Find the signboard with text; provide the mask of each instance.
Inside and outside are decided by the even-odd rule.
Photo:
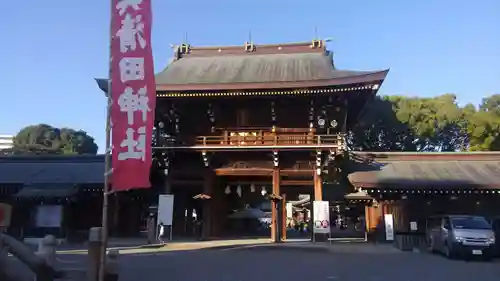
[[[329,234],[331,230],[330,225],[329,202],[327,201],[314,201],[313,204],[313,210],[314,214],[313,219],[314,222],[313,227],[313,232],[316,233],[322,233]]]
[[[391,214],[386,214],[384,215],[385,231],[385,235],[386,241],[393,241],[394,239],[394,222],[393,215]]]
[[[174,195],[168,194],[160,194],[159,197],[158,208],[157,225],[162,224],[167,226],[171,226],[173,221],[173,213],[174,199]]]
[[[152,13],[151,0],[112,0],[111,29],[110,92],[112,100],[111,111],[112,141],[112,191],[119,191],[137,188],[150,188],[149,176],[152,157],[152,135],[156,97],[151,41]]]

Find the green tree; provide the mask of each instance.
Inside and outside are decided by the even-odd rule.
[[[415,138],[411,130],[408,125],[400,121],[397,116],[397,108],[393,97],[378,97],[378,96],[367,104],[357,124],[348,134],[347,141],[350,148],[354,150],[375,151],[414,151],[416,147],[414,142]]]
[[[390,98],[395,105],[397,119],[402,123],[407,124],[415,137],[414,142],[418,151],[451,151],[464,150],[467,146],[468,139],[466,131],[466,119],[462,110],[458,105],[456,101],[456,96],[452,94],[447,94],[431,98],[405,97],[396,96]]]
[[[470,140],[470,145],[469,149],[473,151],[500,151],[500,93],[483,99],[477,111],[473,105],[467,105],[464,110],[467,117],[467,130]]]
[[[437,97],[429,98],[394,96],[377,97],[365,107],[365,113],[360,119],[359,123],[349,135],[349,143],[351,148],[355,149],[373,151],[450,151],[465,150],[468,145],[469,137],[467,133],[468,120],[466,112],[458,106],[455,94],[446,94]]]
[[[98,147],[93,138],[83,131],[66,128],[56,128],[46,124],[28,126],[20,130],[14,138],[13,149],[3,150],[4,154],[12,155],[27,154],[62,154],[66,155],[97,154]]]

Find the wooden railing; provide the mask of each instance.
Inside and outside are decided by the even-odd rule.
[[[256,134],[254,135],[248,134],[246,135],[232,135],[210,136],[197,136],[195,144],[197,146],[327,146],[341,146],[344,142],[344,134],[328,135],[291,134],[282,134],[268,135]]]

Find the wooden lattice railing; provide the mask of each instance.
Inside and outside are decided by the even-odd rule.
[[[196,139],[195,145],[200,146],[313,146],[322,146],[326,145],[341,146],[344,144],[344,134],[328,135],[291,134],[270,134],[266,135],[262,134],[250,134],[242,134],[214,136],[198,136]]]

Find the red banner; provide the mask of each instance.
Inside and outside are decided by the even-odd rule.
[[[151,43],[152,12],[151,0],[112,0],[111,33],[111,95],[112,99],[111,112],[112,140],[112,181],[113,191],[121,191],[136,188],[150,188],[149,176],[152,159],[152,134],[156,101],[156,92]]]

